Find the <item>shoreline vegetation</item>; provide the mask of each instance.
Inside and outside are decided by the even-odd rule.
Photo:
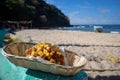
[[[59,9],[54,5],[46,3],[45,0],[4,0],[0,1],[0,9],[4,11],[0,12],[0,21],[32,21],[32,23],[33,27],[37,28],[41,28],[42,26],[46,27],[50,26],[48,27],[66,26],[70,26],[70,21],[68,17],[69,16],[67,16]],[[24,25],[25,27],[25,24],[21,24]],[[15,25],[14,23],[13,25]]]

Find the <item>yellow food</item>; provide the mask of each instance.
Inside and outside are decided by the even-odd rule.
[[[31,48],[27,49],[25,52],[26,57],[32,56],[37,57],[38,56],[44,59],[53,63],[60,64],[61,65],[65,65],[64,58],[62,54],[62,52],[59,48],[59,47],[51,45],[50,43],[40,43],[36,45]]]

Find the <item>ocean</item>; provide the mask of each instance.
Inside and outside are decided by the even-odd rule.
[[[94,32],[95,26],[98,27],[102,28],[102,31],[106,33],[120,33],[120,25],[72,25],[72,27],[64,27],[59,29],[66,30],[79,31],[87,31]]]

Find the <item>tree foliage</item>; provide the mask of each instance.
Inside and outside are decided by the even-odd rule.
[[[70,25],[69,20],[69,18],[63,14],[61,10],[60,10],[55,6],[51,4],[47,4],[44,0],[1,0],[0,3],[0,11],[1,9],[0,16],[0,20],[11,20],[15,21],[26,20],[31,20],[33,21],[33,25],[38,27],[42,26],[40,27],[45,26],[68,26]]]

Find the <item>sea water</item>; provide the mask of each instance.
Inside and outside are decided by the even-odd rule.
[[[79,31],[89,31],[93,32],[94,31],[94,27],[97,26],[101,26],[103,31],[103,32],[108,33],[120,33],[120,25],[72,25],[71,27],[67,27],[61,28],[59,29],[66,30]]]

